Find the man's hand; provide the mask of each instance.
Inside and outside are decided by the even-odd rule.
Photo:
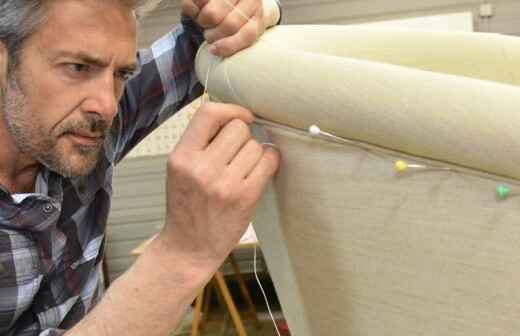
[[[279,164],[279,152],[271,147],[263,145],[252,139],[249,126],[253,120],[252,114],[240,106],[211,103],[207,103],[200,108],[193,118],[184,134],[168,159],[167,168],[167,221],[161,237],[177,255],[182,255],[198,268],[205,270],[213,270],[220,265],[235,246],[246,229],[250,221],[257,203],[265,186],[275,173]]]
[[[264,8],[262,0],[183,0],[183,13],[189,16],[200,26],[205,29],[204,34],[206,41],[211,44],[210,50],[214,55],[225,57],[230,56],[239,51],[252,45],[263,33],[267,27],[276,24],[276,21],[279,16],[279,7],[269,4],[275,0],[266,1],[266,12],[264,15]]]
[[[254,118],[250,112],[238,106],[209,103],[199,109],[173,152],[168,158],[167,169],[167,216],[165,225],[158,238],[154,239],[128,271],[120,277],[111,285],[102,301],[85,318],[66,334],[72,336],[95,335],[116,335],[143,336],[167,335],[178,326],[187,308],[236,244],[246,229],[262,191],[277,169],[279,162],[278,150],[260,144],[251,138],[249,127]]]

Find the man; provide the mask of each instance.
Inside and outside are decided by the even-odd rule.
[[[105,225],[110,205],[112,168],[137,143],[169,116],[201,93],[201,86],[196,80],[193,67],[195,52],[204,38],[213,44],[212,51],[217,55],[228,56],[252,44],[264,28],[262,7],[259,0],[187,0],[183,2],[182,25],[136,57],[136,11],[144,1],[118,0],[1,0],[0,9],[0,186],[0,335],[166,335],[173,330],[198,292],[232,249],[246,228],[262,190],[277,169],[279,158],[278,152],[252,140],[248,126],[253,120],[251,113],[241,107],[221,104],[207,104],[199,109],[167,163],[167,220],[160,235],[129,270],[117,280],[100,301],[98,264],[101,258]]]

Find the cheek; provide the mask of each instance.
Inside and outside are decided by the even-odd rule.
[[[30,97],[24,97],[24,104],[19,107],[18,115],[24,119],[24,124],[26,124],[27,128],[31,129],[33,134],[37,134],[41,136],[47,135],[50,127],[49,118],[46,118],[41,108],[44,106],[31,100]]]
[[[38,98],[37,96],[34,100],[30,94],[27,98],[25,107],[26,111],[26,115],[30,116],[30,122],[34,125],[32,126],[38,128],[38,133],[46,137],[57,136],[62,133],[60,131],[70,113],[64,112],[65,110],[62,102],[59,101],[59,97],[55,97],[44,100]],[[55,93],[54,96],[58,96]]]
[[[15,123],[20,131],[24,133],[24,140],[33,144],[40,143],[46,143],[48,146],[56,141],[52,126],[53,120],[44,114],[46,112],[41,109],[39,104],[34,103],[29,97],[19,97],[13,97],[12,105],[9,113],[13,123]]]
[[[51,134],[58,129],[60,125],[74,110],[75,104],[80,100],[76,96],[79,91],[61,80],[55,70],[47,67],[40,76],[35,76],[30,73],[22,73],[22,82],[20,86],[26,100],[27,108],[32,114],[44,133]]]

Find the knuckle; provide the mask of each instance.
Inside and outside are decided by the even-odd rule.
[[[249,25],[245,27],[242,33],[243,39],[247,44],[250,44],[254,42],[257,38],[258,34],[258,30],[256,26],[257,25]]]
[[[220,181],[214,183],[209,191],[210,196],[214,199],[221,203],[234,203],[237,199],[236,194],[233,189],[233,187],[221,179]]]
[[[255,140],[254,139],[250,139],[247,143],[244,148],[249,152],[250,157],[255,158],[253,159],[258,160],[262,155],[264,150],[262,145]]]
[[[207,4],[209,0],[192,0],[193,2],[197,7],[202,8]]]
[[[213,43],[218,40],[216,33],[211,29],[206,29],[203,34],[204,35],[204,39],[209,43]]]
[[[195,20],[197,17],[199,13],[199,8],[193,1],[187,0],[183,0],[181,7],[182,13],[183,13]]]
[[[213,168],[209,164],[204,161],[201,162],[199,162],[192,167],[189,173],[195,184],[197,186],[203,190],[209,190],[213,179]]]
[[[219,50],[220,54],[224,57],[227,57],[232,55],[236,52],[235,48],[227,43],[221,43],[219,46]]]
[[[248,144],[251,148],[251,150],[258,153],[262,153],[263,151],[263,146],[256,140],[252,138],[252,139],[249,140]]]
[[[197,159],[189,153],[182,150],[177,150],[167,158],[167,171],[170,176],[180,181],[184,184],[188,184],[203,190],[207,189],[211,182],[213,177],[212,174],[213,170],[206,160]]]
[[[211,195],[213,194],[210,187],[211,183],[211,179],[210,175],[207,171],[201,170],[197,170],[197,169],[193,171],[192,176],[195,186],[204,193]]]
[[[225,34],[229,36],[234,34],[238,32],[243,25],[243,19],[242,19],[237,16],[232,16],[234,17],[229,17],[224,20],[221,25],[222,25],[222,29]]]
[[[271,147],[269,147],[264,151],[264,155],[265,155],[267,160],[273,163],[277,164],[280,162],[281,156],[279,150]]]
[[[201,12],[199,16],[200,23],[206,27],[213,27],[219,23],[222,19],[222,15],[218,9],[218,8],[211,6],[206,6]]]
[[[281,162],[281,156],[279,151],[271,148],[269,149],[264,151],[264,155],[268,166],[268,170],[269,170],[271,175],[276,173],[275,172],[279,169]]]
[[[176,150],[170,154],[167,159],[167,171],[170,173],[176,174],[183,173],[185,172],[187,168],[186,166],[186,162],[189,162],[187,156],[188,155],[181,150]]]
[[[190,10],[192,7],[192,2],[189,0],[182,0],[181,7],[182,10],[185,11]]]
[[[214,103],[208,103],[202,106],[199,112],[203,118],[207,118],[210,120],[216,120],[218,119],[220,114],[219,114],[217,105]]]
[[[248,125],[243,121],[239,119],[233,119],[229,124],[233,131],[234,132],[241,135],[243,137],[247,139],[251,138],[251,131]]]
[[[167,160],[167,173],[169,178],[176,181],[180,185],[191,186],[200,190],[206,189],[211,182],[212,178],[211,174],[212,170],[210,168],[205,162],[204,160],[197,159],[193,156],[178,150],[175,154],[169,156]]]
[[[203,162],[197,162],[196,164],[192,165],[186,173],[184,177],[186,180],[190,181],[194,188],[205,194],[211,195],[212,182],[214,181],[213,170],[209,166]]]

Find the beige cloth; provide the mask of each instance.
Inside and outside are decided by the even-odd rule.
[[[272,141],[280,147],[283,157],[282,169],[259,206],[255,226],[285,314],[294,335],[396,335],[483,335],[512,335],[520,332],[520,227],[520,198],[498,201],[493,193],[502,176],[508,178],[514,190],[519,177],[520,119],[520,42],[515,38],[486,34],[324,26],[282,26],[271,30],[253,47],[223,61],[213,59],[203,47],[197,58],[199,78],[204,82],[208,77],[208,90],[217,99],[244,105],[262,118],[298,129],[306,129],[312,124],[338,136],[361,141],[391,150],[385,154],[313,138],[302,132],[276,127],[266,127]],[[392,163],[399,158],[441,166],[449,166],[459,171],[428,170],[396,174]]]

